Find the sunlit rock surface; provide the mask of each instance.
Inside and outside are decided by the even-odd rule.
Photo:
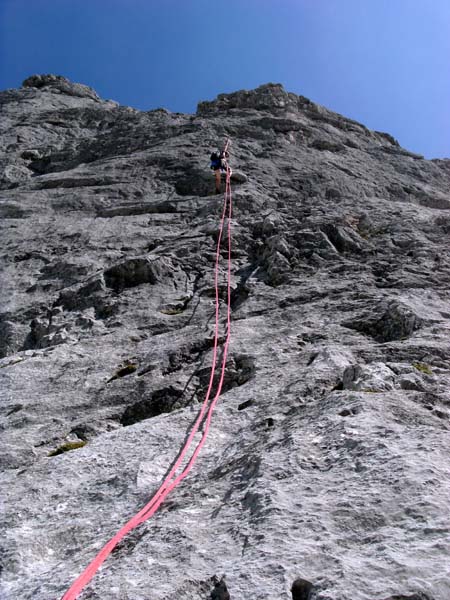
[[[80,597],[101,600],[281,600],[307,598],[322,600],[446,600],[450,599],[449,472],[450,294],[450,160],[427,160],[400,147],[389,134],[379,133],[271,84],[201,102],[196,115],[173,114],[163,109],[143,112],[100,99],[92,89],[53,75],[29,77],[21,89],[1,92],[0,147],[1,285],[0,325],[1,495],[1,599],[50,600],[59,599],[106,541],[151,498],[174,459],[196,415],[208,385],[214,331],[214,259],[223,197],[214,195],[214,177],[209,168],[209,153],[230,137],[233,174],[232,338],[224,385],[207,442],[191,475],[170,495],[155,517],[127,536]],[[224,252],[220,284],[225,299],[226,265]]]

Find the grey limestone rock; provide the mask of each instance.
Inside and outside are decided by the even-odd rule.
[[[385,599],[386,600],[432,600],[432,599],[429,595],[422,593],[416,593],[412,594],[396,594]]]
[[[355,390],[371,392],[380,392],[394,389],[394,385],[395,373],[383,363],[378,363],[374,362],[369,365],[353,365],[345,369],[343,375],[343,389]]]
[[[29,76],[21,85],[25,88],[36,88],[41,89],[45,88],[54,93],[60,93],[72,96],[77,96],[83,98],[89,98],[100,101],[100,99],[96,92],[91,88],[85,85],[78,83],[74,83],[62,76],[49,74],[45,75],[38,75]]]
[[[191,473],[168,497],[154,516],[124,539],[80,597],[125,600],[288,600],[293,597],[311,600],[449,600],[450,582],[448,439],[449,432],[450,334],[450,159],[429,161],[402,148],[396,140],[272,84],[228,94],[200,104],[195,115],[158,110],[140,111],[101,99],[93,89],[56,75],[33,75],[19,89],[0,92],[0,420],[1,434],[0,597],[10,600],[51,600],[60,598],[105,542],[151,498],[170,468],[195,419],[210,382],[215,316],[214,267],[222,206],[209,165],[210,152],[230,137],[233,200],[231,270],[231,344],[209,436]],[[219,293],[221,302],[218,359],[225,339],[226,245],[220,250]],[[213,394],[218,382],[217,372],[211,381]]]
[[[378,341],[385,342],[409,337],[412,333],[424,324],[426,312],[424,311],[422,318],[403,303],[393,300],[387,302],[384,300],[371,308],[364,316],[346,325],[369,335]]]

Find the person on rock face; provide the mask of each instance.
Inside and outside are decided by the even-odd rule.
[[[221,173],[226,172],[227,166],[227,160],[230,154],[226,151],[222,151],[218,150],[211,154],[211,169],[214,170],[215,176],[215,183],[216,193],[219,194],[221,193]]]

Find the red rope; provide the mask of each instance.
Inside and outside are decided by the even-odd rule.
[[[192,468],[206,440],[210,426],[212,415],[223,385],[231,330],[231,238],[232,198],[230,180],[230,169],[227,164],[226,171],[226,187],[216,252],[215,275],[215,296],[216,300],[215,315],[215,329],[212,366],[208,388],[202,407],[186,442],[168,475],[158,490],[149,502],[116,533],[114,537],[109,540],[88,566],[79,576],[64,595],[61,600],[75,600],[82,590],[92,579],[102,564],[117,545],[129,532],[152,516],[163,502],[167,496],[188,474]],[[219,320],[219,271],[220,249],[228,207],[227,235],[228,244],[227,293],[227,324],[226,337],[224,342],[220,378],[216,393],[208,408],[208,405],[213,384],[217,360]],[[186,467],[175,479],[171,481],[188,451],[206,413],[206,418],[203,433]],[[228,150],[229,140],[227,140],[224,151]]]

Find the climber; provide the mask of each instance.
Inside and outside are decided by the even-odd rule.
[[[221,173],[226,172],[227,168],[227,160],[229,157],[229,153],[223,149],[223,151],[217,150],[211,154],[210,158],[211,162],[210,168],[214,170],[215,176],[215,186],[217,194],[221,193]]]

